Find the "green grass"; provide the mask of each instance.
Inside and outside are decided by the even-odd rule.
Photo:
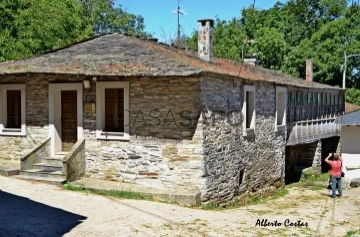
[[[286,189],[278,189],[278,191],[277,189],[273,195],[273,198],[276,198],[274,199],[282,197],[288,194],[290,192]]]
[[[329,177],[329,173],[319,173],[315,172],[311,169],[310,169],[305,172],[304,171],[299,182],[286,185],[286,188],[299,187],[308,188],[312,190],[320,190],[325,189],[328,185]]]
[[[360,229],[356,230],[352,230],[348,231],[344,237],[350,237],[355,235],[360,234]]]
[[[152,196],[141,194],[143,193],[134,192],[130,190],[102,190],[88,189],[83,186],[78,185],[74,185],[70,183],[68,183],[63,186],[67,190],[81,192],[85,192],[95,194],[97,195],[108,196],[119,198],[127,199],[146,200],[153,200]]]
[[[80,191],[78,192],[82,191],[86,191],[86,188],[84,186],[78,185],[72,185],[71,183],[67,183],[63,186],[66,190],[75,191]]]

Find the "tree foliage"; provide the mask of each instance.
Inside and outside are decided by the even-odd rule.
[[[352,88],[351,88],[347,90],[345,95],[346,99],[346,103],[347,102],[358,105],[360,106],[360,89]]]
[[[145,27],[144,23],[144,19],[142,16],[129,13],[125,11],[120,7],[115,7],[114,0],[80,0],[83,7],[84,16],[84,20],[87,25],[91,25],[94,33],[97,34],[102,34],[111,32],[115,32],[126,33],[131,35],[144,36],[149,35],[144,32]]]
[[[94,35],[112,32],[118,32],[141,36],[149,36],[144,31],[144,19],[140,16],[128,13],[120,7],[114,7],[114,0],[64,0],[60,1],[46,0],[2,0],[0,3],[0,61],[19,59],[28,57],[38,54],[73,43]]]

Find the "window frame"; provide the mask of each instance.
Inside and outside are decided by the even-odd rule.
[[[275,108],[275,131],[284,131],[285,129],[287,118],[287,103],[286,105],[287,99],[287,93],[286,95],[287,90],[286,87],[281,87],[277,86],[276,89]],[[284,97],[282,103],[283,101],[283,116],[282,123],[280,124],[278,124],[278,120],[279,104],[278,94],[283,94]]]
[[[25,88],[26,88],[25,84],[0,84],[0,136],[26,136],[26,107],[25,109],[26,104],[25,103],[26,99]],[[3,125],[7,123],[7,91],[9,91],[10,90],[20,90],[21,92],[21,127],[19,128],[7,128]]]
[[[256,111],[256,105],[255,86],[251,85],[245,85],[243,91],[244,95],[243,96],[244,100],[243,101],[243,106],[242,111],[244,119],[243,120],[243,134],[244,136],[253,135],[255,131],[255,127]],[[253,110],[252,117],[249,128],[247,128],[247,92],[252,92],[253,94]]]
[[[97,82],[96,85],[96,138],[99,140],[113,140],[128,141],[130,140],[129,129],[130,120],[129,115],[129,82],[116,82]],[[124,132],[115,132],[105,131],[105,89],[124,89]]]

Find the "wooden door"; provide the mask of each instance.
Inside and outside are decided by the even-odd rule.
[[[62,151],[66,151],[70,150],[77,140],[77,91],[61,91],[61,123],[62,145]]]

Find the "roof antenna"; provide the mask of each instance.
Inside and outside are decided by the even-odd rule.
[[[177,21],[177,31],[176,46],[178,46],[179,48],[180,44],[181,29],[180,20],[180,15],[184,15],[185,14],[186,16],[186,11],[184,10],[180,10],[180,1],[182,0],[177,0],[178,4],[178,6],[177,10],[175,10],[172,12],[177,14],[178,23]]]

